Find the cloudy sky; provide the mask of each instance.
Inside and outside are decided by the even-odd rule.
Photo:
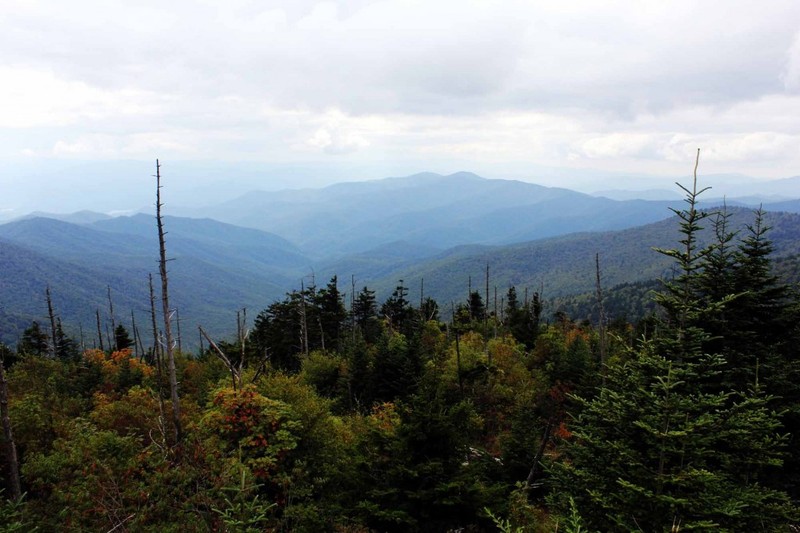
[[[471,170],[493,177],[536,179],[537,169],[548,167],[669,176],[690,174],[695,149],[702,148],[702,169],[708,173],[738,172],[768,179],[800,175],[800,3],[796,0],[553,1],[387,0],[383,1],[217,0],[1,0],[0,5],[0,163],[5,162],[3,188],[24,188],[10,168],[51,169],[78,162],[169,161],[250,164],[253,168],[312,169],[297,175],[298,185],[346,176],[365,178],[430,170],[444,172]]]

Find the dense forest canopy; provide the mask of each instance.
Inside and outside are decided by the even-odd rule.
[[[772,256],[773,242],[765,212],[752,211],[744,229],[732,221],[740,212],[701,209],[697,187],[690,187],[677,215],[677,240],[659,250],[671,266],[661,282],[605,287],[604,256],[596,255],[596,286],[571,304],[587,311],[571,314],[564,300],[554,315],[540,291],[513,284],[498,294],[476,277],[458,301],[437,301],[401,280],[387,298],[378,300],[374,289],[332,277],[321,287],[312,279],[251,317],[244,309],[236,317],[237,333],[226,340],[200,330],[203,345],[196,353],[173,345],[177,389],[169,382],[168,354],[163,342],[142,343],[136,327],[119,324],[97,332],[95,348],[66,334],[47,293],[48,317],[28,324],[14,349],[1,345],[0,402],[3,426],[1,531],[382,531],[788,531],[798,526],[800,489],[800,296]],[[160,335],[154,296],[151,314],[139,317],[138,327]],[[637,311],[618,313],[629,299]],[[177,390],[179,410],[170,401]]]

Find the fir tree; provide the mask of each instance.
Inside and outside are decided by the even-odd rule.
[[[704,299],[703,270],[715,247],[700,248],[696,243],[701,221],[709,215],[697,209],[696,173],[693,189],[685,189],[688,208],[675,211],[680,220],[681,248],[661,251],[676,260],[677,275],[657,298],[667,316],[660,335],[647,343],[624,364],[611,365],[606,383],[594,398],[576,398],[581,407],[572,426],[573,436],[562,459],[553,467],[554,500],[566,511],[565,495],[571,495],[590,528],[606,531],[645,531],[702,529],[718,531],[773,530],[790,521],[795,512],[786,494],[763,485],[780,467],[784,442],[778,417],[768,404],[770,399],[758,389],[721,391],[718,385],[726,364],[723,356],[705,351],[711,336],[702,326],[704,319],[731,302],[725,295],[720,302]]]

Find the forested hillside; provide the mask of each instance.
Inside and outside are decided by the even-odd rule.
[[[655,252],[654,248],[664,248],[675,242],[679,236],[677,219],[673,217],[662,221],[625,230],[610,232],[581,233],[500,247],[465,246],[452,249],[425,260],[404,264],[388,258],[380,263],[380,254],[363,254],[364,260],[357,262],[350,258],[317,269],[325,275],[350,273],[360,280],[365,280],[381,294],[388,295],[400,278],[415,292],[424,279],[425,293],[442,302],[464,299],[470,278],[474,287],[484,287],[486,266],[490,266],[490,293],[497,287],[501,293],[512,285],[542,292],[549,299],[593,291],[595,286],[595,255],[600,254],[603,284],[608,287],[628,283],[650,282],[673,275],[670,260]],[[800,253],[800,214],[765,212],[765,223],[771,226],[775,258]],[[729,229],[740,237],[746,234],[746,226],[752,222],[753,209],[728,207]],[[710,244],[715,238],[711,224],[697,235],[702,244]],[[707,212],[714,213],[721,211],[721,207],[709,207]]]
[[[641,200],[615,201],[560,188],[546,187],[514,180],[486,179],[470,173],[462,172],[446,176],[430,173],[365,182],[343,183],[320,189],[294,190],[271,192],[256,191],[222,204],[182,210],[181,214],[209,217],[239,225],[256,228],[282,235],[319,259],[364,251],[397,241],[402,241],[442,249],[464,244],[505,244],[576,232],[627,228],[667,218],[669,202],[650,202]]]
[[[224,339],[211,333],[197,352],[176,351],[176,379],[171,379],[170,351],[161,343],[140,345],[121,322],[103,348],[82,351],[56,321],[29,324],[15,350],[0,345],[3,360],[0,387],[5,451],[0,462],[5,505],[0,506],[0,526],[13,531],[242,531],[790,531],[800,526],[800,409],[800,295],[778,276],[798,251],[794,216],[738,211],[720,214],[698,210],[696,192],[690,191],[676,218],[629,233],[582,235],[539,243],[535,257],[524,256],[525,247],[487,249],[474,261],[482,266],[492,254],[521,254],[519,261],[544,260],[548,247],[578,242],[573,254],[562,257],[564,276],[570,277],[567,265],[594,261],[589,242],[600,249],[605,290],[594,296],[597,309],[611,309],[617,272],[630,263],[663,280],[651,303],[658,312],[640,321],[613,320],[604,312],[592,323],[559,312],[551,321],[543,314],[544,295],[515,283],[503,287],[501,307],[486,301],[481,283],[452,303],[414,294],[404,281],[385,299],[361,284],[347,299],[336,276],[325,283],[312,278],[259,312],[236,312],[237,333]],[[73,274],[68,258],[61,263],[5,242],[8,264]],[[632,238],[662,258],[647,268]],[[169,272],[179,294],[181,271]],[[664,241],[660,229],[668,226],[673,237]],[[786,259],[778,262],[772,251],[780,247]],[[574,280],[583,290],[593,285],[589,281]],[[462,277],[443,268],[439,276]]]
[[[80,327],[87,331],[95,331],[95,315],[99,309],[105,323],[109,307],[107,292],[111,289],[118,320],[129,321],[132,312],[143,320],[150,309],[148,275],[157,273],[157,241],[153,239],[155,225],[153,216],[138,215],[98,221],[88,225],[81,225],[45,218],[32,218],[0,225],[0,266],[4,273],[0,295],[0,306],[12,325],[46,316],[44,291],[47,286],[51,288],[55,305],[64,320],[66,330],[76,336]],[[169,229],[170,269],[174,275],[175,305],[183,317],[190,320],[188,329],[195,332],[198,322],[219,334],[233,330],[235,310],[242,307],[256,308],[280,296],[297,278],[296,271],[308,264],[307,258],[288,242],[274,235],[208,220],[193,220],[165,217]],[[20,329],[10,328],[0,331],[2,342],[14,343],[21,333]],[[142,330],[143,338],[152,339],[149,330]],[[197,342],[196,332],[190,337],[193,343]]]
[[[415,242],[395,242],[335,260],[315,261],[284,238],[257,230],[229,225],[207,219],[168,217],[164,220],[169,232],[170,268],[175,274],[175,304],[185,325],[187,346],[198,347],[199,337],[194,330],[199,323],[218,335],[235,331],[235,309],[257,310],[318,277],[321,282],[339,275],[341,292],[352,294],[351,279],[360,287],[367,285],[382,299],[387,298],[401,279],[418,301],[420,290],[444,304],[463,299],[471,286],[485,286],[486,265],[490,267],[490,306],[494,306],[495,289],[499,307],[509,285],[539,292],[547,302],[545,317],[562,308],[576,317],[589,317],[595,282],[595,254],[600,253],[603,285],[640,284],[670,276],[669,261],[652,250],[654,246],[664,247],[677,238],[675,218],[616,232],[583,233],[504,246],[461,246],[443,252]],[[0,330],[1,341],[14,345],[26,325],[45,316],[44,290],[49,285],[66,330],[78,338],[80,329],[94,332],[98,309],[105,323],[109,320],[107,294],[110,286],[120,319],[129,325],[130,314],[143,318],[149,312],[148,275],[156,272],[153,216],[105,218],[83,214],[84,225],[37,217],[0,225],[0,239],[13,245],[0,252],[4,271],[16,273],[4,277],[0,305],[7,327]],[[800,252],[800,215],[767,212],[764,219],[771,226],[776,260]],[[753,215],[751,209],[729,208],[732,228],[742,231]],[[639,319],[648,307],[646,290],[630,301],[628,319]],[[793,279],[797,268],[781,262],[783,279]],[[712,233],[709,227],[699,235],[702,242],[708,243]],[[622,291],[614,291],[613,299],[619,299]],[[147,331],[141,332],[146,340],[153,336]],[[572,302],[576,297],[585,304]]]

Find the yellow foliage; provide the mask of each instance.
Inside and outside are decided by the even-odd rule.
[[[83,355],[86,361],[97,365],[101,368],[101,372],[104,378],[109,379],[118,377],[121,370],[124,365],[128,365],[129,371],[139,371],[145,377],[153,376],[154,368],[146,363],[132,356],[132,350],[128,348],[119,351],[115,351],[109,354],[97,349],[86,350]]]

